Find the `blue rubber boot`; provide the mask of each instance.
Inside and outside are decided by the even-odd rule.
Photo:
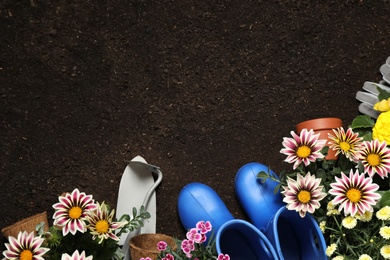
[[[198,221],[209,221],[212,225],[212,232],[216,234],[215,239],[216,247],[218,254],[229,254],[231,260],[273,260],[278,259],[276,253],[271,244],[264,234],[253,225],[247,221],[234,219],[234,218],[218,195],[213,189],[206,185],[201,183],[190,183],[183,188],[179,195],[178,202],[178,211],[181,222],[185,229],[189,229],[194,227]]]
[[[266,172],[270,171],[270,174],[277,178],[277,175],[266,166],[256,162],[251,162],[241,167],[237,173],[235,179],[235,189],[237,197],[241,205],[248,216],[252,224],[254,224],[260,230],[264,231],[269,221],[281,207],[286,205],[282,200],[281,192],[274,193],[275,187],[279,184],[269,178],[265,183],[261,183],[261,179],[257,177],[258,173],[262,171]]]
[[[275,260],[279,259],[274,248],[266,236],[261,231],[257,229],[250,223],[243,220],[236,219],[227,222],[221,226],[217,233],[216,242],[216,247],[218,254],[228,254],[231,260]]]
[[[244,210],[247,214],[250,220],[259,230],[263,231],[273,246],[280,260],[296,260],[307,260],[314,259],[318,260],[327,259],[325,251],[326,247],[325,240],[316,221],[310,214],[306,214],[306,218],[301,218],[297,212],[288,210],[282,199],[280,192],[274,193],[274,189],[279,184],[269,178],[264,184],[257,176],[260,171],[268,172],[278,179],[276,174],[268,169],[268,167],[260,163],[252,162],[241,167],[237,173],[235,180],[235,188],[237,196]]]
[[[305,217],[302,219],[298,212],[289,210],[285,207],[282,207],[270,221],[266,231],[265,232],[267,237],[275,249],[279,259],[284,260],[295,259],[306,260],[310,260],[314,259],[319,260],[324,260],[328,259],[326,253],[326,243],[323,235],[315,219],[311,215],[307,213]]]

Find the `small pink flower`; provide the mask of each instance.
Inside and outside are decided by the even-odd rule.
[[[207,240],[207,236],[205,234],[201,234],[202,237],[199,243],[202,243],[206,241]]]
[[[187,239],[190,240],[194,241],[196,243],[200,243],[201,239],[202,241],[202,236],[198,231],[198,229],[194,228],[193,228],[189,230],[186,235]]]
[[[217,260],[230,260],[230,256],[228,254],[222,255],[224,254],[219,254]]]
[[[162,251],[166,250],[167,246],[167,243],[164,241],[160,241],[157,243],[157,247],[158,251]]]
[[[184,239],[181,244],[181,248],[183,252],[187,255],[191,253],[190,252],[194,250],[195,249],[194,242],[195,241],[191,240]]]
[[[200,232],[201,234],[205,234],[212,230],[212,226],[210,222],[211,221],[204,222],[206,221],[199,221],[198,223],[197,221],[196,227]]]
[[[149,257],[145,257],[147,258],[140,258],[140,260],[153,260]]]
[[[173,255],[169,254],[166,254],[166,256],[160,260],[174,260],[175,259]]]

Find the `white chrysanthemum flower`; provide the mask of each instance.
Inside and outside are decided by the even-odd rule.
[[[379,232],[381,236],[385,239],[389,239],[390,237],[390,227],[388,226],[384,226],[382,227],[381,227]]]
[[[319,227],[323,234],[325,232],[326,226],[326,221],[322,221],[319,223]]]
[[[357,219],[351,216],[346,216],[348,217],[345,217],[342,221],[343,228],[344,227],[348,229],[354,229],[352,228],[356,227],[357,223]]]
[[[337,244],[333,243],[329,245],[326,249],[326,255],[329,257],[335,252],[337,248]]]
[[[357,259],[360,260],[372,260],[372,258],[367,254],[363,254]]]
[[[362,214],[356,214],[355,217],[356,218],[361,221],[363,222],[367,222],[371,221],[373,214],[372,212],[368,211],[367,211]]]
[[[389,220],[390,218],[390,208],[389,206],[385,206],[383,207],[379,210],[377,211],[376,216],[378,219],[383,220]]]
[[[380,250],[380,254],[386,259],[390,259],[390,245],[384,245]]]

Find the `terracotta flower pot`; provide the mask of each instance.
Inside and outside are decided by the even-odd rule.
[[[332,129],[342,127],[342,120],[338,118],[317,118],[319,119],[314,119],[302,122],[297,125],[296,126],[296,131],[298,134],[304,129],[310,130],[312,129],[315,133],[320,134],[319,139],[324,139],[328,141],[329,141],[328,137],[328,133],[334,134],[333,133]],[[337,159],[336,152],[331,149],[328,150],[328,154],[326,157],[327,160],[335,160]],[[328,146],[328,143],[325,144]]]
[[[153,260],[157,259],[159,252],[157,248],[157,243],[161,241],[165,241],[168,245],[168,246],[174,250],[176,250],[177,246],[174,239],[172,237],[162,234],[141,234],[131,238],[129,243],[130,245],[130,252],[132,260],[137,260],[143,258],[149,257]]]
[[[34,231],[36,235],[36,227],[39,223],[43,222],[45,223],[44,230],[47,231],[49,226],[47,218],[47,214],[48,213],[44,212],[43,213],[37,214],[17,222],[10,226],[3,228],[2,231],[3,235],[7,238],[10,236],[12,236],[16,238],[19,232],[22,231],[26,231],[30,234],[33,230]]]

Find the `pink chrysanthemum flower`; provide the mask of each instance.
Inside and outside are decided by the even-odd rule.
[[[166,250],[167,246],[167,243],[164,241],[160,241],[157,243],[157,247],[158,251],[162,251]]]
[[[171,254],[165,254],[167,255],[160,260],[174,260],[175,259],[173,255]]]
[[[196,243],[200,243],[202,239],[202,234],[200,233],[199,232],[197,228],[191,228],[186,234],[187,239],[190,240],[194,241]]]
[[[345,132],[343,127],[339,127],[341,128],[333,129],[334,135],[330,134],[329,135],[329,139],[332,140],[328,142],[330,149],[332,149],[336,151],[336,156],[341,153],[345,155],[348,159],[355,161],[357,160],[357,154],[359,150],[360,150],[362,146],[362,142],[363,138],[359,137],[359,133],[354,133],[351,128],[348,128],[347,132]]]
[[[315,178],[315,175],[311,175],[310,173],[307,173],[304,178],[302,175],[298,174],[296,180],[295,180],[287,176],[287,186],[283,186],[283,191],[281,192],[284,196],[283,201],[288,204],[285,206],[290,210],[294,210],[298,212],[302,218],[306,216],[306,212],[312,213],[321,206],[319,202],[327,195],[322,190],[324,186],[320,186],[321,178]]]
[[[55,210],[53,217],[54,221],[54,225],[62,227],[62,231],[64,236],[68,234],[69,232],[74,235],[78,231],[84,233],[86,230],[86,225],[85,221],[87,214],[88,210],[94,210],[98,207],[94,202],[92,195],[87,195],[83,192],[80,192],[77,188],[70,194],[68,193],[63,196],[59,196],[59,203],[54,204],[53,207]]]
[[[119,238],[115,235],[114,231],[117,229],[122,227],[128,223],[126,222],[113,222],[115,210],[112,210],[110,213],[108,207],[104,202],[101,204],[97,203],[97,206],[96,210],[88,211],[86,219],[89,223],[87,228],[89,229],[91,234],[93,235],[93,239],[99,238],[99,243],[106,239],[110,238],[116,241],[119,241]]]
[[[382,178],[387,177],[390,170],[390,150],[387,146],[387,143],[385,141],[381,142],[376,139],[375,140],[363,142],[363,146],[358,155],[358,158],[362,163],[364,167],[364,171],[371,177],[376,173]]]
[[[19,232],[17,238],[10,236],[8,237],[9,243],[4,243],[7,250],[3,251],[3,255],[5,256],[4,260],[8,259],[11,260],[23,259],[40,260],[44,260],[43,256],[49,249],[41,246],[44,241],[44,239],[40,237],[35,237],[33,232],[29,233],[29,234],[25,231]]]
[[[366,211],[373,212],[373,207],[381,197],[376,191],[380,188],[377,184],[372,182],[372,178],[368,177],[366,178],[364,173],[361,174],[356,170],[355,174],[352,169],[349,174],[349,177],[343,173],[341,173],[341,178],[335,177],[336,182],[330,184],[331,188],[328,192],[336,197],[331,201],[335,205],[341,204],[338,209],[340,212],[344,209],[344,214],[354,216],[358,213],[358,214],[363,215]]]
[[[195,248],[194,241],[192,240],[184,239],[181,244],[181,248],[184,253],[190,258],[191,257],[191,253]]]
[[[294,163],[293,169],[295,169],[303,162],[306,167],[311,162],[315,162],[317,158],[323,158],[324,156],[321,152],[322,148],[326,145],[326,140],[319,140],[319,134],[315,134],[313,130],[307,131],[307,129],[303,129],[299,135],[295,134],[294,131],[290,131],[293,138],[284,137],[282,143],[284,148],[279,151],[287,156],[286,162],[290,163]]]
[[[212,223],[211,225],[210,221],[199,221],[198,223],[197,221],[196,227],[200,232],[201,234],[205,234],[211,231],[212,229]]]
[[[223,254],[219,254],[217,260],[230,260],[230,256],[226,254],[225,255]]]
[[[62,255],[61,260],[92,260],[93,258],[93,256],[86,256],[84,251],[80,254],[78,250],[74,251],[76,252],[73,252],[72,256],[71,256],[67,254],[66,253]]]

